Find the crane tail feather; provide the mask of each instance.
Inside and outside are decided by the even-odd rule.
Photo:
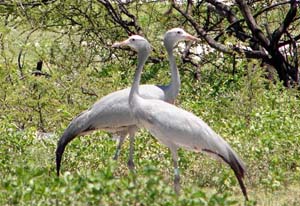
[[[69,130],[69,126],[67,129],[61,137],[58,142],[56,152],[56,172],[58,177],[60,174],[60,170],[62,157],[66,147],[68,143],[74,139],[77,135],[75,134],[69,133],[68,128]]]
[[[246,201],[248,201],[248,197],[246,188],[244,184],[243,180],[245,173],[246,170],[244,165],[243,163],[230,148],[228,151],[229,152],[229,156],[230,157],[226,158],[222,155],[218,153],[208,149],[201,149],[205,152],[213,154],[217,156],[223,160],[223,161],[229,165],[234,172],[235,175],[239,183],[239,185],[244,196]]]
[[[84,111],[75,118],[72,121],[62,135],[58,142],[56,152],[56,173],[58,177],[60,174],[60,170],[62,157],[66,147],[69,142],[70,142],[76,137],[82,133],[88,130],[89,130],[89,128],[86,123],[85,125],[84,122],[84,117],[85,111]]]
[[[246,201],[250,200],[248,198],[248,197],[246,188],[243,181],[243,177],[242,177],[236,174],[238,173],[234,172],[236,177],[237,178],[241,189]]]

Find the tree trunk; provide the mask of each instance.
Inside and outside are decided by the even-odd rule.
[[[279,76],[279,79],[284,82],[284,86],[289,87],[294,84],[298,84],[299,83],[298,72],[298,68],[293,67],[287,63],[287,61],[283,55],[277,50],[273,50],[275,51],[271,51],[270,54],[272,57],[269,63],[275,68]]]

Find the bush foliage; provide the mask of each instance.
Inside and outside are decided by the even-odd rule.
[[[129,144],[125,142],[119,162],[112,161],[115,148],[115,143],[110,134],[100,131],[87,136],[76,138],[67,148],[63,159],[62,175],[59,179],[55,173],[55,151],[57,140],[73,117],[90,106],[98,99],[109,93],[131,85],[136,62],[135,55],[132,51],[113,51],[106,45],[126,37],[122,31],[103,18],[106,14],[102,7],[93,7],[94,11],[85,10],[96,16],[90,23],[66,9],[68,1],[61,7],[59,2],[49,7],[49,11],[33,9],[29,13],[30,22],[39,22],[39,28],[33,31],[29,23],[20,10],[12,10],[18,17],[0,25],[1,36],[0,83],[0,155],[0,205],[7,205],[210,205],[243,205],[244,202],[236,180],[229,168],[203,155],[180,150],[180,162],[182,193],[179,197],[174,192],[172,187],[173,169],[169,152],[143,129],[138,133],[135,145],[135,157],[136,173],[130,173],[126,166]],[[215,52],[204,56],[208,63],[196,68],[177,59],[182,81],[182,87],[176,105],[194,113],[205,121],[231,145],[246,163],[247,167],[246,185],[249,191],[251,201],[246,205],[297,205],[300,201],[300,113],[299,91],[295,89],[287,89],[276,79],[272,82],[266,79],[266,75],[259,62],[224,55]],[[167,84],[169,80],[168,62],[160,41],[165,29],[177,26],[167,22],[160,11],[168,9],[166,5],[160,9],[152,8],[153,16],[141,15],[140,24],[146,28],[150,21],[158,22],[145,34],[155,47],[152,57],[160,59],[159,62],[148,62],[143,74],[142,82],[152,84]],[[66,16],[82,23],[84,29],[71,25],[63,28],[56,24],[69,20]],[[36,76],[32,74],[36,69],[36,62],[43,60],[43,70],[47,75]],[[96,25],[91,33],[87,32],[92,23]],[[60,14],[54,7],[62,10]]]

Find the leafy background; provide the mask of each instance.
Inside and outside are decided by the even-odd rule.
[[[126,167],[129,145],[125,142],[120,159],[116,162],[112,160],[115,148],[115,143],[110,134],[100,131],[87,136],[77,138],[68,145],[63,159],[62,175],[59,179],[55,174],[55,151],[57,140],[73,117],[90,106],[98,99],[114,91],[130,86],[136,62],[135,54],[131,51],[113,50],[108,46],[114,42],[128,37],[122,29],[111,22],[105,9],[93,1],[83,4],[78,1],[58,1],[53,4],[24,10],[17,6],[12,6],[10,10],[5,10],[1,7],[0,35],[1,45],[0,72],[0,157],[0,205],[243,205],[244,201],[233,173],[229,168],[201,154],[180,150],[180,163],[182,192],[180,196],[175,195],[172,187],[173,169],[169,152],[165,147],[161,145],[145,130],[141,130],[136,137],[134,162],[136,166],[136,173],[130,173]],[[250,201],[246,205],[298,205],[300,201],[300,131],[300,111],[299,92],[296,88],[287,89],[275,78],[273,82],[266,79],[266,75],[259,62],[247,60],[242,57],[224,56],[217,52],[210,53],[204,56],[203,64],[196,68],[182,61],[179,54],[183,49],[177,49],[177,61],[182,80],[182,87],[176,104],[200,117],[231,144],[247,165],[246,185],[249,191]],[[138,18],[145,35],[151,42],[155,49],[152,55],[158,62],[149,61],[144,70],[142,83],[167,84],[169,80],[168,62],[161,41],[164,33],[167,29],[178,26],[176,20],[170,22],[170,18],[179,18],[176,14],[164,15],[169,6],[166,2],[158,7],[151,4],[135,4]],[[36,76],[32,74],[39,60],[43,60],[43,71],[49,75]]]

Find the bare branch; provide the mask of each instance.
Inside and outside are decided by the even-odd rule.
[[[293,41],[290,39],[291,40],[284,41],[279,43],[278,46],[279,48],[286,45],[293,43],[294,40],[295,41],[296,41],[300,40],[300,34],[297,35],[293,38]]]
[[[295,38],[293,38],[291,34],[287,31],[286,32],[286,33],[288,37],[291,41],[290,53],[291,53],[295,54],[292,57],[292,62],[294,62],[294,66],[292,70],[292,75],[293,79],[297,82],[299,82],[299,73],[298,69],[299,65],[298,56],[297,44],[295,40]]]
[[[20,79],[24,79],[25,75],[24,77],[23,69],[23,66],[21,62],[21,60],[23,53],[23,48],[21,48],[19,53],[18,56],[18,66],[20,73]],[[27,36],[25,40],[24,45],[26,45],[30,37],[34,32],[38,30],[38,28],[36,28],[32,30]]]
[[[285,4],[291,3],[291,1],[290,0],[288,1],[282,2],[270,5],[270,6],[264,8],[253,15],[254,18],[256,18],[260,15],[275,8],[279,6],[281,6]],[[236,26],[234,25],[239,24],[244,21],[246,20],[244,19],[239,19],[241,20],[237,20],[231,23],[225,30],[226,32],[226,30],[230,30],[230,28]],[[218,37],[222,36],[224,33],[225,32],[218,34]],[[223,14],[224,12],[224,14],[227,12],[222,11]],[[211,1],[215,1],[213,0],[208,0]],[[244,35],[248,35],[246,34],[244,33]],[[249,35],[248,38],[250,38]],[[220,1],[219,3],[221,3]],[[299,2],[298,3],[299,5]]]
[[[282,35],[286,30],[292,22],[295,16],[296,16],[297,10],[297,4],[296,0],[292,0],[291,3],[290,9],[281,25],[273,32],[272,38],[271,42],[272,46],[277,46],[278,42],[280,39]]]
[[[26,2],[22,3],[21,2],[17,4],[21,4],[25,7],[33,7],[31,8],[39,6],[44,5],[50,4],[56,2],[56,0],[43,0],[41,1],[36,1],[25,3]],[[0,1],[0,5],[11,7],[15,6],[15,4],[6,2],[7,1]]]
[[[203,38],[210,46],[221,51],[225,53],[230,54],[232,53],[232,51],[224,45],[219,43],[220,42],[215,41],[214,39],[207,35],[206,31],[204,31],[196,21],[194,21],[192,17],[181,9],[176,3],[172,1],[172,6],[188,20],[194,28],[199,36]]]
[[[270,41],[266,37],[258,26],[251,12],[250,8],[246,2],[247,1],[241,0],[236,0],[236,1],[243,16],[254,37],[260,41],[263,47],[268,48],[270,44]]]
[[[120,10],[131,19],[131,21],[127,21],[122,19],[121,14],[120,15],[112,5],[109,0],[98,0],[98,2],[102,4],[107,10],[112,18],[113,18],[114,22],[120,25],[126,31],[128,35],[130,35],[138,33],[142,33],[142,31],[141,27],[137,24],[136,17],[129,12],[125,7],[124,4],[120,3],[120,1],[117,1],[119,6]],[[129,27],[132,26],[134,27],[136,31],[134,31]]]
[[[250,50],[242,48],[235,46],[233,46],[232,49],[237,52],[240,53],[244,54],[247,58],[250,58],[261,59],[265,61],[269,61],[269,58],[267,54],[265,54],[265,52],[257,50]]]
[[[205,1],[213,5],[219,13],[227,18],[228,22],[230,22],[236,35],[236,37],[244,41],[250,36],[246,35],[237,18],[233,11],[232,11],[230,7],[225,4],[216,0],[207,0]],[[230,28],[229,26],[228,29]]]
[[[130,25],[134,26],[138,33],[141,34],[142,32],[142,30],[140,26],[138,25],[136,17],[127,10],[120,0],[117,0],[118,4],[119,2],[119,7],[124,14],[128,16],[131,20],[131,22],[129,22],[129,26]]]
[[[264,13],[267,11],[269,11],[279,6],[283,6],[282,5],[291,3],[293,0],[290,0],[286,1],[273,4],[264,8],[253,15],[254,18],[255,16],[255,18]]]
[[[174,9],[175,9],[180,13],[189,21],[196,31],[198,35],[202,38],[212,47],[224,53],[232,55],[236,52],[242,54],[243,54],[248,58],[258,58],[267,59],[268,57],[264,52],[260,51],[256,51],[243,49],[238,47],[229,48],[223,44],[222,44],[218,42],[207,34],[200,26],[190,15],[186,13],[177,5],[172,1],[172,5]]]
[[[193,4],[193,0],[187,0],[187,2],[186,13],[190,13],[191,8]]]

